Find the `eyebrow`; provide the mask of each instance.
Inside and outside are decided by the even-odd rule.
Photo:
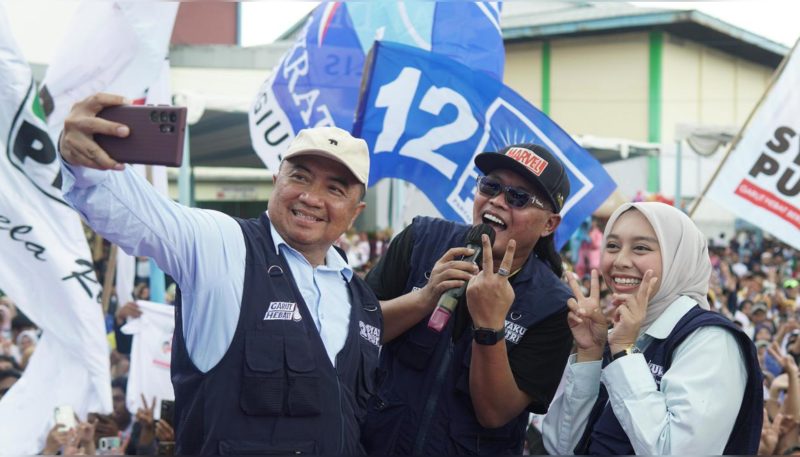
[[[633,237],[632,241],[636,242],[639,241],[646,241],[658,244],[658,240],[656,238],[643,236],[636,236],[638,237]],[[607,238],[609,239],[613,238],[616,239],[620,239],[619,235],[613,234],[609,234]]]
[[[346,178],[339,176],[334,176],[327,179],[339,184],[346,188],[348,188],[352,185]],[[313,175],[313,172],[308,168],[301,164],[292,163],[293,169],[299,169]]]

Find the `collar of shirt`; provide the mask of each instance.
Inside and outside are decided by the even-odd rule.
[[[681,318],[697,304],[694,300],[686,296],[681,296],[672,303],[666,309],[653,323],[644,334],[656,339],[665,339],[670,333]]]
[[[348,283],[353,278],[353,270],[336,250],[332,245],[327,251],[325,265],[318,267],[324,270],[339,271]],[[283,246],[294,253],[297,257],[302,259],[308,263],[307,259],[298,251],[285,242],[285,241],[276,230],[273,224],[270,223],[270,230],[276,254],[280,255],[280,247]]]

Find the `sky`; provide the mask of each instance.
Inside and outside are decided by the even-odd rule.
[[[739,27],[760,35],[789,47],[793,45],[800,35],[800,0],[740,0],[735,1],[669,2],[631,2],[636,5],[642,7],[674,8],[679,9],[697,9]],[[242,45],[247,46],[270,43],[288,28],[319,3],[311,1],[266,1],[264,2],[246,2],[242,4]]]

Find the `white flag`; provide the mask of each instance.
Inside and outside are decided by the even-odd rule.
[[[150,406],[151,399],[156,398],[156,407],[154,411],[154,419],[160,419],[160,406],[161,400],[175,400],[174,392],[170,377],[171,355],[174,326],[174,306],[139,300],[137,302],[143,314],[138,318],[132,319],[121,329],[123,333],[133,335],[130,358],[130,367],[126,398],[126,403],[129,411],[134,412],[145,406]],[[147,401],[147,405],[142,404],[142,394]]]
[[[796,43],[781,72],[743,130],[741,138],[722,166],[708,192],[709,197],[741,218],[761,228],[800,250],[800,52]]]
[[[89,411],[111,412],[108,348],[101,310],[97,300],[100,292],[78,215],[61,200],[59,167],[53,138],[60,134],[64,118],[74,102],[98,91],[115,92],[133,99],[143,97],[147,87],[156,77],[167,52],[167,44],[177,8],[177,3],[105,3],[85,2],[78,9],[45,79],[49,88],[43,104],[39,104],[30,70],[10,34],[5,11],[0,9],[0,118],[0,181],[5,185],[0,197],[0,246],[6,260],[0,263],[0,284],[44,333],[24,375],[0,402],[0,454],[36,454],[42,449],[46,435],[53,422],[53,408],[63,404],[70,404],[83,419]],[[47,126],[43,123],[44,113],[49,113]]]

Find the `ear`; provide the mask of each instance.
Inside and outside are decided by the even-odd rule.
[[[560,214],[552,214],[547,220],[543,231],[540,236],[543,237],[549,236],[550,234],[554,233],[558,226],[559,226],[562,219]]]
[[[361,200],[356,206],[353,217],[352,217],[348,227],[348,230],[353,227],[353,225],[355,221],[364,209],[366,207],[366,203],[362,201]]]

